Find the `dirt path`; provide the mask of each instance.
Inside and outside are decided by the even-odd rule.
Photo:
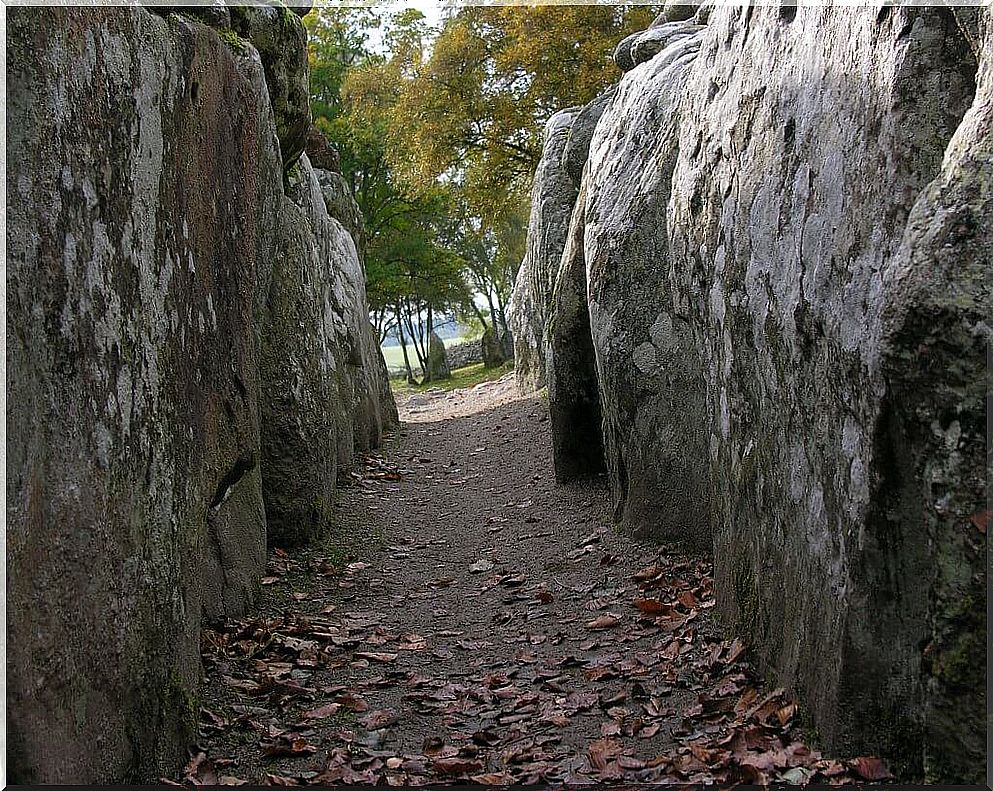
[[[742,643],[721,638],[709,614],[713,603],[709,563],[636,543],[610,530],[607,497],[601,484],[559,488],[552,479],[546,404],[539,399],[520,399],[500,382],[452,397],[440,393],[401,405],[407,423],[339,496],[344,533],[330,546],[273,555],[260,617],[226,624],[204,634],[206,689],[200,745],[180,781],[294,785],[343,783],[370,784],[589,782],[764,782],[774,780],[839,782],[852,778],[850,767],[812,753],[793,733],[794,708],[781,692],[757,687]],[[862,759],[857,768],[863,776],[882,773],[881,765]]]

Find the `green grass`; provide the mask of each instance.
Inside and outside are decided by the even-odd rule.
[[[498,379],[513,369],[513,362],[508,362],[499,367],[487,369],[482,363],[470,365],[453,371],[451,379],[417,385],[409,385],[404,381],[395,379],[391,381],[394,392],[400,394],[406,394],[425,391],[432,388],[439,388],[444,390],[465,389],[480,383]]]
[[[387,367],[392,372],[404,370],[404,363],[402,347],[398,345],[381,347]],[[444,341],[446,348],[449,349],[466,342],[472,339],[465,337],[449,339]],[[418,365],[416,354],[412,348],[408,346],[408,352],[412,367],[418,370]]]

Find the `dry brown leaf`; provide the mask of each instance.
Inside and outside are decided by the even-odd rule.
[[[872,756],[865,756],[854,759],[851,763],[852,768],[857,775],[863,779],[870,781],[876,781],[888,779],[892,779],[894,777],[880,758]]]
[[[357,658],[365,659],[381,663],[387,663],[395,661],[398,657],[398,653],[374,652],[357,652],[353,655]]]
[[[621,619],[618,617],[611,614],[605,614],[587,623],[586,628],[593,630],[603,630],[612,628],[621,623]]]

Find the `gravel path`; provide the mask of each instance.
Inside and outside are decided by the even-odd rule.
[[[589,782],[842,782],[854,774],[885,776],[885,769],[871,758],[854,765],[820,759],[794,733],[795,708],[780,690],[764,691],[749,668],[746,646],[721,635],[710,616],[713,601],[709,562],[636,543],[610,529],[607,495],[602,482],[556,487],[551,472],[547,406],[540,398],[522,399],[502,380],[451,397],[440,392],[400,404],[406,424],[339,494],[342,533],[326,546],[272,555],[260,616],[219,625],[204,634],[205,691],[201,740],[180,783],[371,784]]]

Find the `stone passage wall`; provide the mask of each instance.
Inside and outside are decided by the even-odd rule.
[[[765,670],[799,694],[805,719],[834,751],[884,754],[907,778],[980,783],[985,776],[985,561],[989,471],[983,450],[993,231],[990,128],[993,123],[993,36],[989,9],[702,8],[690,20],[659,23],[622,43],[614,57],[627,72],[595,125],[565,255],[527,256],[518,283],[558,272],[553,293],[531,312],[551,354],[546,365],[560,479],[597,466],[570,446],[571,420],[592,391],[602,416],[603,451],[619,522],[648,535],[714,550],[719,610],[729,625],[749,637]],[[536,179],[531,236],[558,235],[561,222],[545,220],[545,180]]]
[[[246,37],[292,41],[283,67],[230,29],[231,16],[218,11],[219,32],[183,15],[157,16],[143,9],[12,9],[8,27],[7,494],[9,768],[12,782],[106,782],[147,779],[172,771],[196,733],[200,619],[243,612],[253,602],[265,560],[266,526],[320,499],[323,530],[337,466],[357,447],[373,446],[395,415],[381,360],[369,333],[361,271],[351,239],[327,214],[319,189],[298,206],[283,193],[285,162],[279,145],[299,157],[299,129],[310,109],[284,101],[298,84],[305,37],[298,18],[279,6],[241,23]],[[315,467],[290,495],[276,497],[271,470],[274,463]],[[332,439],[305,450],[293,432],[272,436],[289,409],[307,430]],[[289,349],[334,362],[307,380],[284,375],[292,366]],[[325,320],[320,326],[285,323],[278,339],[268,330],[291,312]],[[296,256],[286,241],[302,234],[315,248]],[[282,70],[282,89],[269,95],[265,75]],[[305,160],[289,172],[314,181]],[[300,289],[301,276],[327,288]]]

